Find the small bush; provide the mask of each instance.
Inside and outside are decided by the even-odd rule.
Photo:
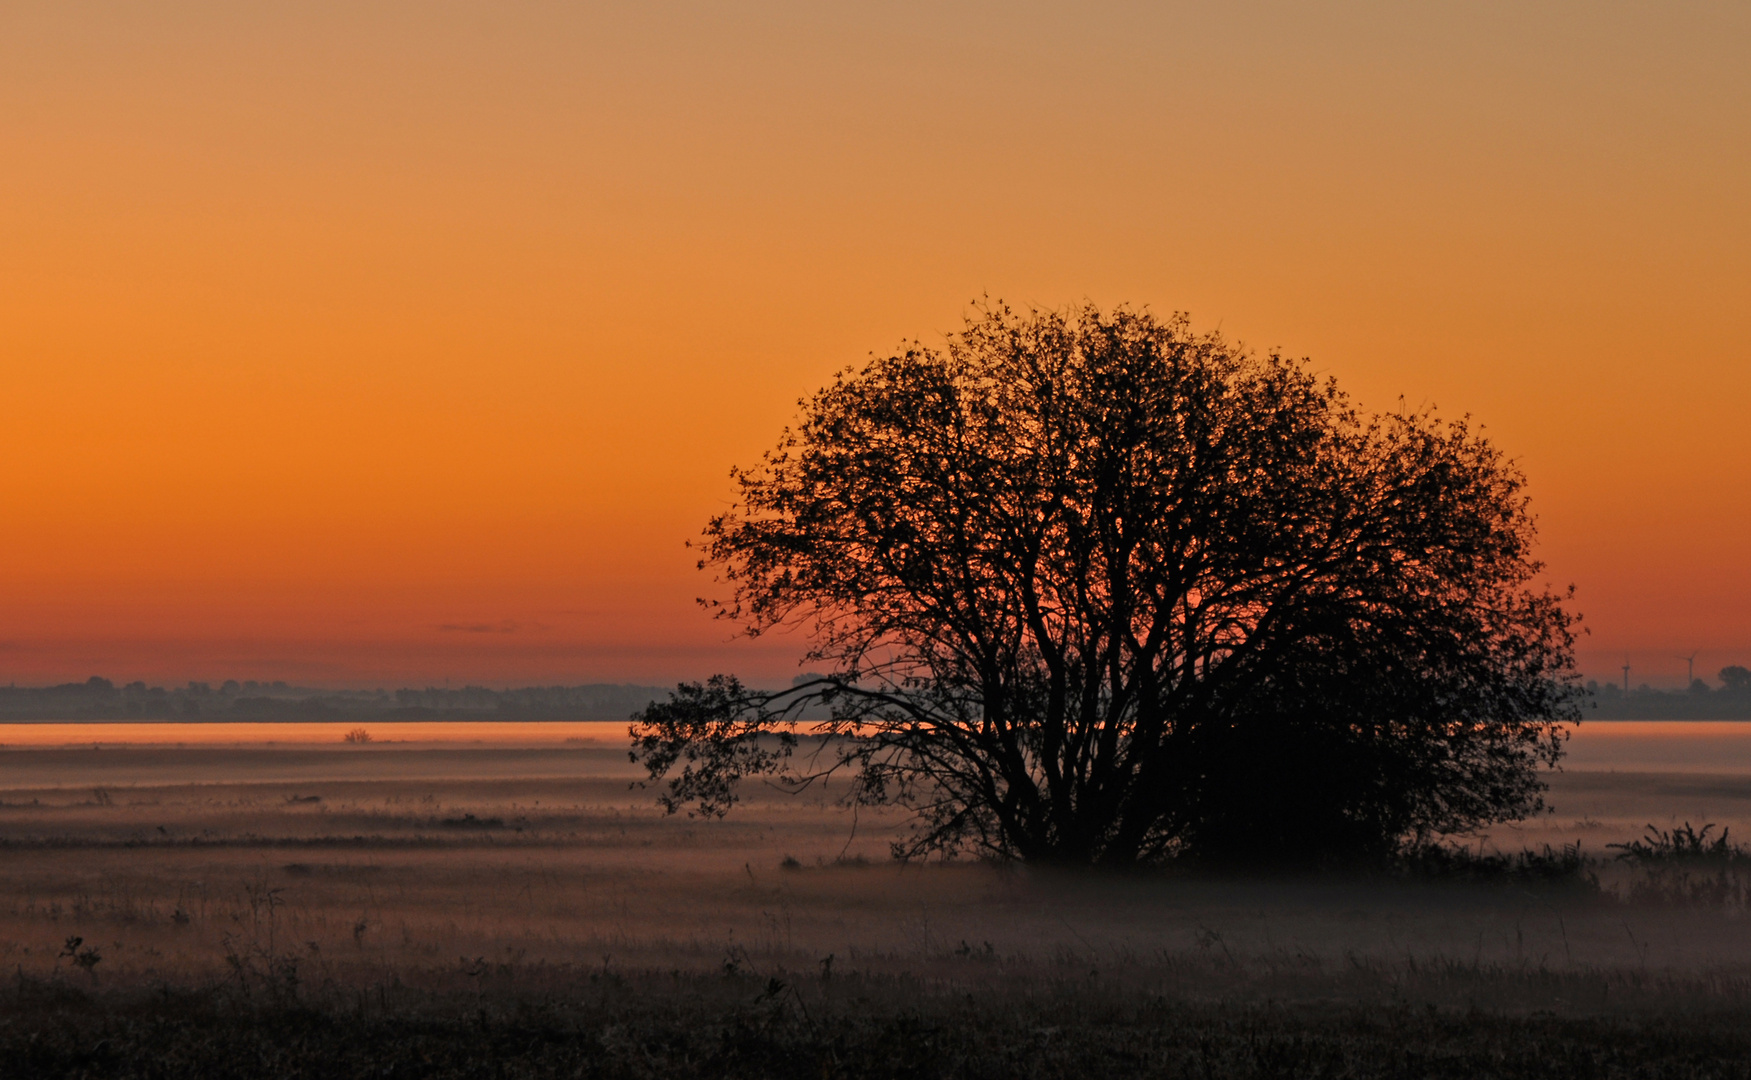
[[[346,743],[355,744],[363,744],[371,742],[372,738],[367,729],[361,727],[349,730],[344,734],[343,739]]]

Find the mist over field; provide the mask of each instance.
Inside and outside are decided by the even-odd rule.
[[[212,745],[82,744],[0,749],[0,962],[14,972],[13,1002],[0,1034],[26,1031],[44,1002],[103,1001],[111,1040],[194,1038],[139,1003],[166,992],[205,1017],[202,1038],[277,1038],[271,1017],[297,1006],[415,1044],[408,1028],[463,1014],[515,1031],[533,1002],[556,1024],[618,1023],[656,1038],[683,1014],[700,1076],[728,1071],[717,1025],[726,1016],[764,1027],[746,1053],[819,1055],[818,1024],[875,1048],[903,1018],[943,1032],[989,1029],[1026,1042],[1075,1015],[1083,1035],[1059,1034],[1071,1062],[1133,1046],[1141,1032],[1200,1031],[1234,1075],[1252,1075],[1259,1040],[1331,1037],[1319,1054],[1368,1058],[1387,1042],[1406,1039],[1455,1056],[1514,1047],[1545,1060],[1554,1023],[1607,1026],[1680,1016],[1692,1025],[1751,1005],[1751,870],[1738,863],[1697,871],[1726,891],[1682,897],[1648,892],[1646,873],[1607,846],[1690,821],[1751,835],[1751,736],[1739,724],[1687,725],[1675,742],[1649,724],[1584,727],[1565,771],[1552,775],[1549,814],[1460,842],[1488,852],[1577,848],[1589,860],[1584,873],[1411,876],[1338,873],[1225,877],[1184,870],[1097,875],[968,860],[904,864],[886,854],[905,824],[895,812],[842,809],[832,788],[794,795],[756,786],[726,820],[662,816],[614,733],[583,724],[563,738],[541,725],[456,725],[448,738],[404,741],[386,724],[366,743],[342,743],[334,726],[299,728],[301,739]],[[1458,1034],[1420,1028],[1425,1009],[1496,1017]],[[1210,1024],[1251,1023],[1253,1051],[1235,1049]],[[1337,1037],[1348,1011],[1402,1019]],[[1150,1051],[1168,1064],[1197,1049],[1163,1044]],[[970,993],[983,1003],[976,1023],[961,1014]],[[239,1009],[259,1020],[226,1028]]]

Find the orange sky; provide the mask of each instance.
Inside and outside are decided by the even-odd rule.
[[[1751,657],[1751,11],[1742,4],[1060,4],[92,3],[10,0],[0,23],[0,680],[278,678],[329,683],[664,681],[730,668],[759,679],[789,675],[796,642],[736,643],[691,605],[706,584],[681,545],[728,496],[727,467],[752,460],[831,371],[908,336],[940,336],[981,292],[1022,304],[1125,300],[1178,310],[1251,344],[1309,355],[1368,406],[1404,398],[1475,416],[1531,476],[1553,578],[1578,586],[1588,670],[1611,678],[1629,651],[1638,681],[1671,684],[1694,649],[1700,674]]]

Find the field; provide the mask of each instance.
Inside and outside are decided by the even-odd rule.
[[[1585,873],[1553,876],[1216,878],[1179,872],[1095,876],[980,864],[895,865],[885,852],[901,821],[837,808],[831,791],[794,797],[756,786],[724,822],[661,817],[613,740],[323,743],[0,749],[0,958],[13,978],[0,1027],[5,1075],[1082,1075],[1090,1068],[1137,1075],[1749,1075],[1751,1050],[1751,930],[1741,891],[1700,903],[1633,895],[1638,879],[1605,845],[1688,820],[1751,828],[1751,782],[1738,741],[1683,756],[1662,739],[1651,771],[1625,728],[1618,742],[1577,745],[1576,766],[1553,778],[1551,815],[1473,842],[1481,851],[1578,843],[1595,860]]]

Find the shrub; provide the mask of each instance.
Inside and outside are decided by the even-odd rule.
[[[1698,831],[1689,822],[1669,830],[1661,830],[1649,823],[1644,837],[1627,843],[1607,845],[1618,850],[1617,858],[1642,872],[1629,883],[1628,900],[1637,903],[1739,910],[1751,908],[1751,851],[1730,841],[1726,828],[1713,837],[1714,824],[1706,824]]]

